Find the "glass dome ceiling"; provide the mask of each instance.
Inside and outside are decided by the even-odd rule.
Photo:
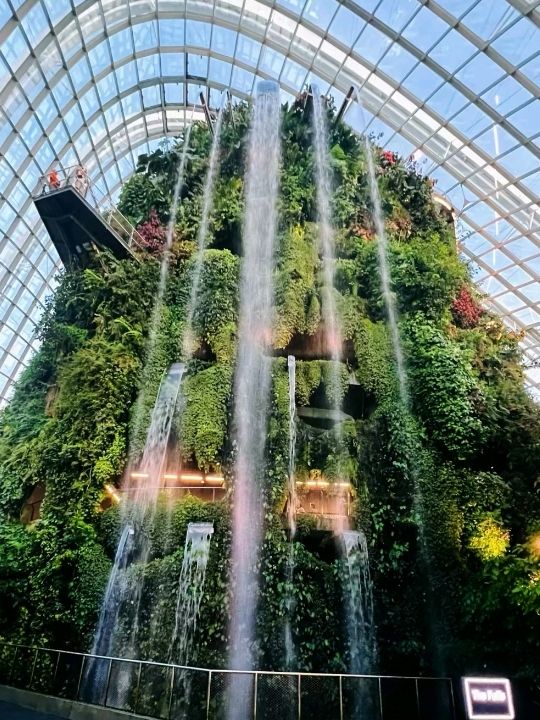
[[[460,247],[490,305],[515,329],[527,329],[523,343],[532,391],[540,388],[540,283],[540,123],[540,0],[151,0],[0,0],[0,403],[8,397],[11,385],[37,345],[32,333],[61,264],[30,197],[41,177],[53,163],[86,165],[96,186],[112,200],[134,169],[138,154],[156,146],[164,137],[175,135],[189,118],[202,90],[214,107],[225,90],[235,98],[249,98],[258,79],[277,79],[284,99],[289,101],[309,82],[334,95],[338,107],[352,85],[360,89],[365,109],[361,114],[353,103],[343,117],[355,129],[379,134],[381,144],[405,156],[413,154],[457,211]]]

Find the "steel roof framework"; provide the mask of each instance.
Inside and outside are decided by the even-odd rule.
[[[352,106],[344,118],[357,130],[380,133],[385,146],[420,160],[459,213],[462,252],[476,267],[476,277],[492,306],[516,329],[527,329],[524,347],[531,388],[539,389],[540,370],[534,367],[540,356],[540,205],[540,129],[537,122],[540,103],[540,0],[201,0],[1,0],[0,11],[0,243],[0,400],[7,398],[12,383],[36,347],[33,330],[60,263],[30,198],[40,176],[54,163],[85,164],[104,192],[113,198],[135,167],[137,154],[179,131],[202,90],[216,106],[223,91],[237,98],[248,98],[259,79],[277,79],[285,101],[290,99],[308,83],[315,84],[341,101],[351,85],[359,87],[365,110]]]

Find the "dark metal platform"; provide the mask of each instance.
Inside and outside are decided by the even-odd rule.
[[[102,215],[71,185],[67,184],[58,189],[46,191],[34,197],[34,202],[55,247],[63,263],[67,267],[86,264],[91,253],[101,249],[107,249],[120,259],[131,257],[137,259],[135,251],[138,246],[136,238],[137,232],[122,215],[112,208]]]

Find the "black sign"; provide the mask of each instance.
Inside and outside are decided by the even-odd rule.
[[[515,717],[510,680],[502,678],[463,678],[463,689],[468,720],[513,720]]]

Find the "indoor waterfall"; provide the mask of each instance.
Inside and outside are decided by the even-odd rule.
[[[368,138],[364,136],[364,144],[368,167],[368,172],[373,218],[377,236],[377,247],[379,270],[383,295],[394,354],[399,385],[400,400],[409,420],[412,418],[409,394],[407,371],[401,343],[395,294],[392,289],[391,275],[388,257],[388,244],[381,205],[380,192],[376,177],[373,150]],[[413,484],[413,505],[419,540],[420,557],[427,582],[426,587],[429,623],[433,652],[438,671],[445,672],[440,645],[436,637],[445,631],[440,629],[445,625],[437,610],[438,602],[433,593],[433,581],[430,549],[427,544],[424,523],[424,502],[422,489],[420,483],[420,472],[419,457],[409,456],[409,470]]]
[[[175,409],[178,405],[180,385],[185,368],[182,363],[172,366],[160,387],[153,412],[141,461],[136,470],[131,469],[124,484],[129,503],[122,503],[123,523],[132,527],[133,539],[123,543],[122,552],[117,551],[114,568],[110,576],[101,611],[92,652],[99,654],[109,654],[114,646],[120,616],[126,612],[127,602],[131,606],[129,640],[124,651],[127,657],[133,657],[136,649],[139,615],[138,611],[144,578],[128,584],[124,577],[126,568],[134,562],[145,563],[151,550],[148,531],[137,536],[137,528],[144,524],[148,529],[152,524],[159,494],[163,488],[162,476],[165,469],[167,446]],[[204,186],[203,207],[199,229],[194,271],[191,281],[190,303],[188,309],[188,320],[184,338],[189,332],[196,306],[208,226],[212,205],[215,180],[218,167],[219,142],[223,110],[218,115]],[[159,322],[168,269],[179,196],[182,188],[190,131],[188,129],[176,179],[166,238],[166,250],[161,261],[159,285],[153,311],[148,353],[150,358],[155,345],[155,336]],[[175,632],[180,635],[182,631],[177,628]],[[178,604],[183,600],[179,595]]]
[[[392,290],[390,269],[388,259],[388,245],[381,205],[380,195],[375,170],[372,148],[369,139],[365,136],[365,151],[368,168],[368,173],[373,219],[377,236],[377,244],[378,262],[381,284],[394,353],[399,384],[400,396],[403,406],[408,408],[408,399],[407,378],[401,341],[399,333],[397,309],[395,295]]]
[[[349,630],[351,661],[351,672],[355,674],[369,674],[373,672],[376,660],[376,645],[374,629],[372,584],[370,574],[367,540],[363,532],[359,531],[344,531],[342,535],[343,547],[347,570],[347,619]]]
[[[337,420],[341,408],[340,393],[340,366],[342,346],[341,322],[336,304],[335,293],[335,235],[332,219],[332,184],[329,151],[329,141],[325,103],[316,87],[312,88],[313,106],[312,120],[313,124],[313,138],[315,158],[315,172],[319,250],[321,256],[323,281],[322,294],[322,312],[328,344],[331,356],[330,393],[329,398]],[[338,447],[340,446],[342,433],[340,423],[336,421],[334,428]]]
[[[373,592],[369,563],[367,540],[362,531],[346,531],[341,535],[346,566],[346,576],[345,597],[350,656],[350,672],[359,675],[371,675],[376,671],[377,657],[377,648],[374,621]],[[352,716],[360,720],[371,720],[377,708],[377,700],[374,694],[372,685],[360,680],[351,685],[350,703],[352,707]]]
[[[163,487],[163,476],[167,455],[167,447],[180,386],[185,369],[184,363],[173,364],[162,380],[152,414],[142,459],[136,471],[132,467],[128,467],[124,484],[123,501],[120,508],[122,532],[103,600],[91,654],[108,656],[117,651],[117,644],[122,643],[122,654],[129,658],[137,657],[138,612],[144,577],[127,577],[128,568],[137,564],[143,568],[147,562],[151,551],[150,531],[154,518],[159,494]],[[87,680],[93,682],[97,693],[101,688],[95,674],[100,669],[91,665],[87,669]]]
[[[335,277],[335,235],[332,223],[331,201],[332,193],[329,152],[329,138],[324,101],[317,89],[313,87],[313,120],[317,200],[320,252],[322,257],[323,279],[323,316],[329,336],[332,355],[331,369],[332,403],[337,418],[341,409],[341,402],[339,397],[342,336],[340,319],[335,301],[334,287]],[[370,665],[372,637],[366,634],[366,615],[368,605],[372,609],[372,595],[370,582],[368,590],[369,568],[367,561],[367,546],[363,533],[343,531],[345,556],[348,568],[346,592],[350,599],[348,611],[349,620],[348,625],[352,672],[359,672],[358,667]],[[341,422],[334,423],[336,446],[340,448],[343,442]],[[365,603],[361,607],[353,611],[358,602]]]
[[[293,670],[296,658],[294,640],[292,634],[292,620],[294,613],[295,604],[293,586],[294,588],[294,544],[296,533],[297,498],[295,472],[296,440],[296,363],[294,355],[289,355],[287,360],[289,385],[289,453],[287,507],[287,517],[289,536],[289,546],[286,570],[287,593],[286,598],[286,616],[284,632],[285,652],[285,666],[287,670]]]
[[[263,471],[271,374],[271,361],[268,351],[272,343],[273,309],[273,274],[280,158],[280,126],[281,112],[278,87],[274,82],[260,82],[253,105],[248,147],[245,192],[245,212],[243,234],[244,255],[241,272],[240,292],[239,327],[235,377],[235,396],[234,425],[236,448],[232,528],[232,547],[229,669],[252,669],[255,661],[253,649],[258,591],[258,558],[263,529],[263,505],[261,477]],[[232,675],[228,694],[227,715],[230,720],[244,720],[253,682],[246,676]]]
[[[178,586],[178,594],[176,607],[174,632],[172,637],[169,658],[171,663],[186,664],[190,661],[192,641],[202,597],[207,564],[209,557],[211,537],[214,531],[213,524],[206,522],[193,522],[188,525],[185,542],[183,561]]]
[[[160,267],[159,281],[153,307],[147,346],[147,354],[146,367],[151,366],[155,352],[157,332],[161,321],[163,306],[163,301],[169,273],[171,252],[180,196],[184,182],[185,170],[191,135],[192,123],[191,121],[186,128],[180,159],[177,170],[165,240],[165,248],[161,258]],[[138,395],[133,414],[132,431],[132,437],[136,439],[141,431],[141,425],[144,421],[144,409],[146,394],[143,386]],[[194,112],[193,107],[192,116]]]
[[[212,522],[190,522],[188,526],[185,540],[183,561],[178,586],[178,591],[175,618],[175,625],[169,653],[169,662],[182,665],[187,665],[193,662],[192,651],[194,636],[201,602],[203,595],[206,570],[209,558],[211,538],[214,532],[214,528]],[[178,680],[182,687],[182,699],[183,717],[188,717],[191,684],[189,675],[185,672],[181,672]]]
[[[209,162],[204,184],[202,213],[197,235],[197,248],[191,280],[190,294],[185,329],[183,337],[183,353],[185,358],[189,358],[193,351],[192,324],[197,307],[201,276],[206,245],[210,218],[213,205],[215,180],[219,169],[219,152],[224,106],[221,105],[214,128]]]

